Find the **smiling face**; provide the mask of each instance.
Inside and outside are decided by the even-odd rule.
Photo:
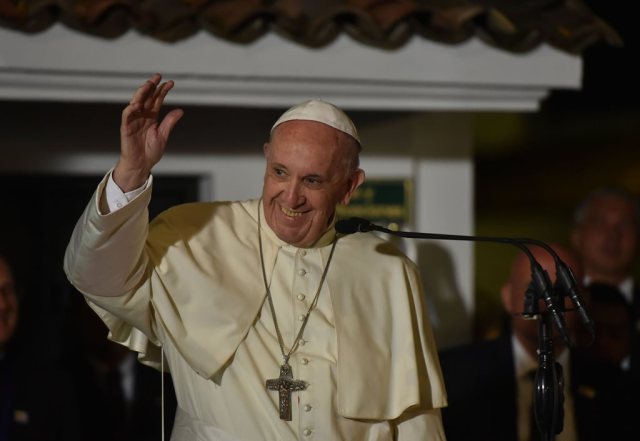
[[[280,239],[292,245],[303,247],[311,245],[320,238],[330,224],[338,204],[347,204],[355,190],[364,181],[364,172],[360,169],[355,168],[358,146],[356,141],[348,135],[325,124],[313,121],[301,120],[292,120],[277,126],[272,135],[271,141],[264,146],[266,161],[266,168],[262,195],[266,222]]]
[[[638,243],[638,235],[637,216],[633,204],[621,196],[606,194],[594,198],[585,208],[583,217],[572,233],[573,244],[581,258],[587,273],[594,281],[605,282],[616,285],[628,276],[637,253]]]
[[[18,317],[18,304],[12,272],[4,259],[0,255],[0,348],[4,346],[12,337],[16,328]]]

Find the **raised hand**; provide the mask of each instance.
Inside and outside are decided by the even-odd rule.
[[[127,192],[139,187],[147,180],[153,166],[159,162],[164,153],[170,133],[183,114],[182,109],[173,109],[158,123],[159,112],[167,94],[173,87],[173,81],[168,81],[160,84],[161,78],[160,74],[154,74],[145,84],[138,88],[128,106],[123,110],[120,129],[121,145],[120,157],[113,173],[113,178],[116,183],[123,191]]]

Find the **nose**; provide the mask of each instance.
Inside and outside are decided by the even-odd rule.
[[[299,182],[291,181],[287,183],[283,193],[285,202],[290,208],[294,208],[303,204],[304,202],[304,192],[302,187]]]

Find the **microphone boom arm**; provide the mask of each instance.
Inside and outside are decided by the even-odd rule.
[[[564,411],[563,375],[561,366],[554,361],[549,320],[550,314],[566,344],[572,346],[561,311],[558,307],[554,289],[567,293],[576,306],[582,320],[594,336],[593,323],[585,311],[578,292],[577,283],[570,269],[560,258],[553,248],[541,241],[525,238],[514,238],[442,234],[395,231],[376,225],[365,219],[359,218],[353,218],[336,222],[336,232],[347,234],[361,232],[378,231],[384,233],[407,238],[503,243],[513,245],[521,249],[530,259],[532,280],[525,296],[525,318],[539,316],[539,342],[538,359],[539,365],[536,375],[534,394],[535,420],[544,441],[551,441],[556,434],[561,432],[563,427]],[[552,287],[548,275],[525,244],[535,245],[544,248],[554,259],[556,267],[556,285]],[[539,313],[538,299],[543,299],[547,307],[547,312]],[[532,296],[528,295],[531,289]]]
[[[336,231],[347,234],[358,232],[377,231],[405,238],[465,241],[501,243],[508,244],[518,247],[528,256],[531,264],[532,284],[539,298],[543,299],[563,339],[568,346],[574,346],[566,329],[565,320],[552,295],[553,291],[547,273],[538,263],[524,243],[531,243],[542,247],[553,255],[556,265],[559,269],[558,261],[564,266],[572,279],[573,276],[568,268],[559,258],[552,248],[543,242],[532,239],[527,239],[484,236],[476,236],[396,231],[374,224],[364,218],[352,218],[336,222]],[[572,298],[581,313],[581,317],[587,317],[586,324],[591,322],[581,305],[574,298],[579,299],[576,289]],[[569,277],[566,272],[558,274],[558,279],[563,278],[563,284],[571,284],[570,280],[564,280]],[[575,287],[575,278],[573,282]]]

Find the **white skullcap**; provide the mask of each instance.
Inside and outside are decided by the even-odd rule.
[[[350,118],[341,110],[332,104],[319,100],[308,100],[297,105],[291,108],[281,115],[272,127],[271,132],[279,125],[285,122],[293,120],[306,120],[319,122],[328,125],[351,136],[360,144],[360,139],[356,127]]]

